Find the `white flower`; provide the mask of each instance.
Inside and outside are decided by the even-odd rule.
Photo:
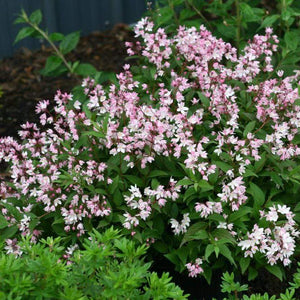
[[[78,110],[80,109],[81,103],[81,101],[80,103],[77,99],[74,104],[74,108]]]

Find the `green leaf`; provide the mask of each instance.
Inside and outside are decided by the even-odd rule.
[[[238,30],[234,26],[226,24],[220,23],[217,25],[217,29],[221,35],[226,36],[224,37],[229,38],[235,40],[236,38],[236,30]]]
[[[166,244],[167,243],[164,243],[160,241],[156,241],[153,245],[153,248],[159,252],[160,253],[168,253],[168,248]]]
[[[95,188],[95,192],[98,194],[105,195],[107,195],[107,193],[104,189],[98,188],[96,190]]]
[[[222,240],[226,241],[226,243],[236,244],[236,239],[232,236],[228,230],[221,228],[217,228],[212,232],[212,236],[218,239],[219,240],[223,239]]]
[[[287,31],[284,36],[284,40],[286,44],[287,48],[293,51],[297,49],[298,44],[299,40],[299,31]]]
[[[208,259],[210,256],[214,251],[215,246],[211,244],[207,245],[205,252],[205,256],[204,254],[206,260],[208,261]]]
[[[26,22],[23,16],[21,14],[16,20],[15,18],[14,24],[17,24],[26,23]]]
[[[218,167],[224,172],[228,172],[227,171],[232,169],[234,168],[230,165],[221,161],[213,161],[213,165],[214,164]]]
[[[87,218],[84,218],[83,221],[84,226],[85,230],[88,230],[86,231],[91,232],[93,230],[93,226],[91,222],[91,219]]]
[[[164,256],[175,265],[181,264],[180,263],[180,261],[178,255],[177,256],[176,251],[174,251],[168,254],[165,254]]]
[[[295,214],[293,219],[299,224],[300,224],[300,213],[297,213]]]
[[[214,245],[214,251],[216,255],[216,258],[218,258],[220,250],[220,248],[218,246]]]
[[[8,222],[3,215],[0,215],[0,229],[2,229],[8,226],[10,224]]]
[[[289,172],[289,176],[294,176],[292,175],[300,174],[300,165],[294,168],[294,169]]]
[[[93,76],[95,75],[97,71],[95,67],[93,65],[85,63],[81,63],[75,68],[74,73],[75,73],[81,76],[85,77],[89,76]]]
[[[153,172],[152,170],[148,176],[149,178],[153,177],[168,176],[170,175],[166,172],[161,170],[153,170]]]
[[[250,195],[251,194],[254,200],[254,207],[257,211],[263,205],[265,201],[265,197],[264,193],[261,189],[261,188],[257,186],[257,185],[252,182],[250,182],[250,186],[247,191]]]
[[[79,41],[80,35],[80,33],[78,32],[74,32],[69,34],[64,37],[60,44],[60,50],[63,54],[67,54],[68,53],[74,49],[75,49]]]
[[[222,245],[218,245],[220,251],[220,255],[221,254],[228,259],[231,263],[232,264],[236,267],[236,264],[233,258],[230,250],[225,244],[220,244]]]
[[[280,15],[276,14],[269,16],[264,19],[259,29],[269,27],[273,25],[280,17]]]
[[[47,72],[45,68],[40,71],[40,74],[44,76],[58,76],[64,73],[68,72],[68,71],[67,67],[63,64],[60,64],[56,69],[50,72]]]
[[[201,180],[197,183],[198,185],[201,189],[201,192],[209,191],[214,189],[214,186],[210,185],[207,181],[203,180]]]
[[[244,174],[243,175],[244,178],[254,176],[254,177],[258,177],[258,175],[251,170],[250,171],[249,167],[247,167]],[[252,167],[251,165],[250,167]]]
[[[261,15],[263,14],[263,10],[257,8],[253,8],[247,4],[242,2],[239,4],[243,21],[248,23],[251,22],[259,22],[261,19]]]
[[[120,178],[118,174],[114,179],[113,177],[113,182],[110,184],[108,190],[109,188],[109,191],[111,194],[114,193],[117,188],[119,184]]]
[[[33,23],[37,25],[42,21],[42,14],[41,9],[40,11],[39,9],[35,11],[30,15],[29,20]]]
[[[197,92],[198,95],[204,107],[207,108],[210,106],[210,100],[204,95],[200,92]]]
[[[286,9],[282,11],[281,16],[282,20],[284,21],[288,21],[292,15],[290,10]]]
[[[16,43],[25,38],[34,34],[32,33],[35,33],[35,29],[31,27],[25,27],[21,29],[18,33],[14,42],[15,43]]]
[[[131,183],[138,186],[138,187],[142,187],[144,186],[144,182],[143,181],[140,177],[132,175],[125,175],[124,177],[128,179]]]
[[[53,32],[55,33],[51,33],[49,36],[50,40],[54,42],[59,41],[61,41],[64,37],[65,36],[61,33],[59,33]]]
[[[278,174],[274,172],[270,172],[270,176],[271,178],[275,183],[276,184],[277,184],[282,187],[284,187],[284,186],[283,182],[281,178]]]
[[[240,264],[241,270],[243,275],[245,272],[248,268],[250,264],[250,260],[251,261],[250,257],[242,257],[239,262]]]
[[[183,264],[184,266],[187,262],[187,258],[188,254],[187,247],[184,247],[177,249],[176,252],[178,256]]]
[[[294,210],[295,212],[300,211],[300,202],[295,206]]]
[[[172,203],[170,211],[170,217],[175,218],[177,218],[179,210],[178,207],[178,206],[175,202],[173,203]]]
[[[119,189],[116,189],[114,193],[113,194],[113,202],[117,205],[115,206],[119,207],[123,204],[124,200],[123,202],[123,196]]]
[[[241,206],[238,210],[230,214],[228,218],[228,222],[231,223],[235,222],[235,221],[240,219],[244,216],[252,212],[252,208],[247,206]]]
[[[154,177],[151,181],[151,188],[154,190],[156,190],[160,184],[158,180],[155,178]]]
[[[180,247],[184,244],[189,241],[195,240],[199,240],[208,239],[209,237],[207,231],[204,229],[207,227],[207,223],[203,222],[198,222],[189,227],[182,240]]]
[[[210,215],[209,214],[208,219],[211,220],[219,222],[226,222],[226,221],[223,215],[221,214],[214,213]]]
[[[103,119],[102,124],[103,132],[107,133],[107,128],[110,115],[108,114],[107,113]]]
[[[252,121],[248,123],[245,127],[243,134],[244,137],[247,137],[247,135],[250,131],[251,133],[255,127],[256,123],[256,121]]]
[[[194,183],[191,179],[187,178],[182,178],[184,179],[179,180],[176,185],[177,186],[182,186],[180,185],[186,186],[190,185]]]
[[[174,12],[172,8],[167,5],[163,7],[160,7],[159,11],[160,15],[160,16],[157,21],[157,26],[160,26],[164,24],[164,25],[168,24],[172,24],[171,20],[172,20]]]
[[[207,281],[210,286],[211,283],[212,273],[212,269],[210,268],[205,268],[204,271],[203,275]]]
[[[184,198],[183,199],[184,201],[191,197],[194,198],[198,197],[197,194],[197,193],[193,186],[192,186],[188,188],[184,194]]]
[[[161,215],[157,215],[157,216],[153,218],[153,228],[157,230],[157,232],[161,235],[165,230],[165,224],[163,220]]]
[[[256,173],[260,172],[263,168],[267,160],[266,156],[266,152],[265,152],[261,155],[261,159],[257,161],[255,161],[254,168],[255,173]]]
[[[283,279],[283,273],[280,267],[276,265],[270,266],[272,265],[266,265],[266,269],[272,274],[276,276],[281,282]]]
[[[248,281],[254,280],[258,275],[258,271],[254,268],[252,267],[250,267],[248,271]]]
[[[47,58],[46,64],[44,68],[43,75],[45,75],[49,74],[59,68],[62,63],[62,59],[56,56],[51,56]]]
[[[9,199],[11,198],[7,198],[8,202],[2,202],[1,204],[8,210],[11,215],[18,220],[21,220],[23,216],[20,212],[16,207],[17,206],[15,201],[18,201],[18,204],[20,200],[16,200],[15,198]]]
[[[180,22],[184,22],[186,20],[191,18],[197,14],[196,12],[190,9],[183,9],[180,11],[180,15],[179,18]]]
[[[95,81],[99,84],[103,84],[103,83],[108,81],[112,82],[116,82],[116,74],[112,72],[102,71],[98,71],[100,72],[96,72],[95,79]]]
[[[18,230],[18,229],[17,225],[13,225],[13,226],[8,227],[2,231],[1,236],[0,234],[0,239],[3,240],[10,238],[14,236]]]
[[[72,73],[76,73],[75,70],[76,70],[80,63],[80,61],[76,61],[72,64],[71,62],[69,63],[71,67],[71,71]]]
[[[67,235],[65,229],[64,231],[65,224],[63,219],[59,219],[55,221],[52,224],[52,228],[55,233],[60,236],[65,236]]]

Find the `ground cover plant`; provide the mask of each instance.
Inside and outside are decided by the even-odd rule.
[[[81,88],[77,88],[73,95],[58,91],[54,100],[56,104],[53,111],[49,111],[49,100],[38,103],[36,111],[40,116],[40,124],[25,123],[19,133],[23,142],[19,143],[11,138],[1,138],[0,143],[0,159],[9,164],[11,178],[0,183],[2,215],[0,219],[1,239],[11,239],[29,235],[32,243],[41,237],[59,236],[65,245],[83,242],[85,235],[94,228],[101,230],[114,224],[135,241],[147,243],[151,248],[152,257],[162,252],[179,270],[192,277],[204,276],[209,283],[215,270],[231,269],[238,274],[247,274],[249,281],[256,277],[259,269],[265,268],[280,279],[284,278],[284,271],[299,253],[299,171],[299,137],[300,111],[298,95],[299,71],[288,77],[282,70],[274,71],[272,61],[279,41],[270,28],[266,28],[264,35],[255,35],[245,48],[238,50],[230,44],[216,37],[202,25],[198,28],[179,26],[176,33],[167,35],[163,28],[154,29],[155,25],[150,19],[144,18],[135,26],[135,33],[140,42],[127,44],[129,55],[139,58],[140,64],[133,67],[126,65],[109,86],[101,86],[92,78],[85,79]]]
[[[250,300],[288,300],[299,299],[297,289],[300,289],[300,269],[298,268],[296,273],[293,276],[293,282],[291,282],[289,288],[285,289],[285,293],[281,293],[277,299],[276,295],[271,296],[266,293],[262,294],[256,293],[249,296],[241,294],[249,289],[248,285],[242,285],[238,282],[235,282],[233,273],[229,274],[228,272],[224,273],[222,277],[221,291],[228,294],[228,296],[222,300],[233,300],[237,299]]]
[[[111,228],[102,233],[93,231],[83,243],[84,250],[80,250],[75,246],[66,249],[61,246],[61,237],[54,238],[49,237],[33,245],[29,237],[24,237],[17,245],[14,240],[8,240],[6,244],[1,246],[0,259],[0,299],[59,299],[63,300],[106,299],[187,299],[182,290],[170,282],[171,278],[166,273],[161,276],[149,272],[150,263],[146,263],[143,258],[148,248],[144,245],[136,246],[134,242],[122,237],[118,231]]]

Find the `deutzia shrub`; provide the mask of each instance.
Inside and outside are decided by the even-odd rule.
[[[196,28],[179,27],[175,36],[168,36],[161,27],[156,32],[150,19],[144,18],[135,26],[135,35],[141,41],[134,44],[127,43],[128,54],[139,59],[140,63],[136,66],[125,65],[123,70],[109,86],[102,86],[88,77],[74,95],[57,91],[54,110],[49,109],[49,101],[39,102],[36,110],[40,117],[40,125],[25,123],[20,132],[22,144],[8,137],[0,139],[0,159],[9,164],[10,180],[2,180],[0,190],[2,215],[0,221],[2,237],[9,238],[31,234],[33,242],[40,236],[55,234],[62,236],[67,244],[81,241],[87,231],[103,228],[113,223],[139,242],[147,242],[156,253],[162,253],[175,264],[178,271],[186,271],[192,277],[202,274],[209,282],[215,269],[231,266],[242,273],[247,273],[249,279],[256,278],[258,268],[265,267],[279,278],[283,277],[283,266],[289,265],[299,247],[298,235],[299,209],[298,199],[300,172],[298,164],[300,151],[299,144],[300,109],[298,97],[299,72],[289,78],[273,69],[272,57],[277,48],[278,39],[268,27],[264,36],[256,35],[238,56],[235,47],[215,37],[203,26]]]

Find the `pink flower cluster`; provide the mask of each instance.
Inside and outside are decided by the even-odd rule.
[[[137,210],[139,211],[133,215],[128,212],[124,213],[125,221],[123,222],[123,226],[128,229],[138,226],[140,222],[139,218],[140,219],[145,221],[150,215],[152,211],[153,206],[157,205],[161,208],[165,206],[168,198],[174,201],[178,199],[181,186],[176,186],[176,181],[171,177],[167,189],[163,185],[159,185],[156,189],[152,189],[148,187],[144,189],[144,197],[140,190],[137,186],[131,186],[129,189],[130,195],[125,195],[124,198],[128,208],[133,212]]]
[[[178,235],[186,232],[188,227],[189,227],[190,223],[189,213],[187,213],[183,215],[183,219],[182,220],[180,223],[176,220],[172,218],[170,221],[171,225],[171,229],[172,228],[175,235]]]
[[[289,207],[285,205],[276,205],[270,207],[267,212],[261,210],[261,217],[266,219],[271,224],[266,228],[259,227],[256,223],[254,226],[252,232],[247,234],[248,238],[239,242],[238,244],[245,252],[245,257],[249,256],[252,257],[257,251],[265,255],[270,265],[273,265],[282,260],[284,266],[288,266],[291,262],[290,258],[294,252],[296,245],[295,239],[300,236],[300,232],[296,228],[296,223],[293,218],[294,216]]]
[[[17,239],[12,239],[14,240],[8,239],[6,241],[6,246],[3,248],[5,249],[7,254],[12,254],[16,256],[17,257],[21,256],[23,252],[21,249],[21,247],[16,243],[18,242]]]
[[[241,205],[245,203],[247,199],[247,196],[245,195],[246,191],[245,184],[244,186],[243,178],[240,176],[226,184],[223,184],[222,189],[222,193],[219,193],[218,196],[220,198],[221,202],[229,202],[231,207],[232,211],[237,211],[240,206]]]
[[[204,272],[204,271],[201,266],[203,262],[202,259],[198,258],[195,261],[195,263],[190,263],[186,264],[186,267],[189,273],[188,277],[196,277],[200,274]]]
[[[41,114],[40,119],[41,126],[45,126],[44,130],[39,129],[36,124],[27,123],[23,125],[19,135],[26,143],[20,144],[11,138],[0,138],[0,161],[10,162],[11,180],[14,185],[14,189],[5,182],[1,183],[0,190],[3,206],[7,206],[7,198],[15,197],[26,206],[17,208],[23,216],[18,225],[21,232],[28,234],[34,234],[28,230],[30,221],[30,214],[38,205],[42,205],[46,215],[56,211],[64,218],[66,231],[72,230],[77,231],[79,236],[84,233],[83,218],[89,218],[101,216],[106,216],[110,214],[110,209],[104,195],[87,193],[84,187],[92,185],[98,182],[103,182],[105,178],[104,174],[107,166],[104,162],[96,162],[92,157],[92,149],[86,147],[82,142],[78,141],[78,131],[75,126],[88,120],[83,112],[77,112],[67,109],[66,104],[72,100],[72,95],[62,94],[59,90],[55,98],[56,105],[54,109],[56,115],[52,116],[48,110],[49,101],[43,101],[38,104],[36,110]],[[11,224],[16,223],[15,217],[9,214],[8,209],[2,207],[2,213]]]

